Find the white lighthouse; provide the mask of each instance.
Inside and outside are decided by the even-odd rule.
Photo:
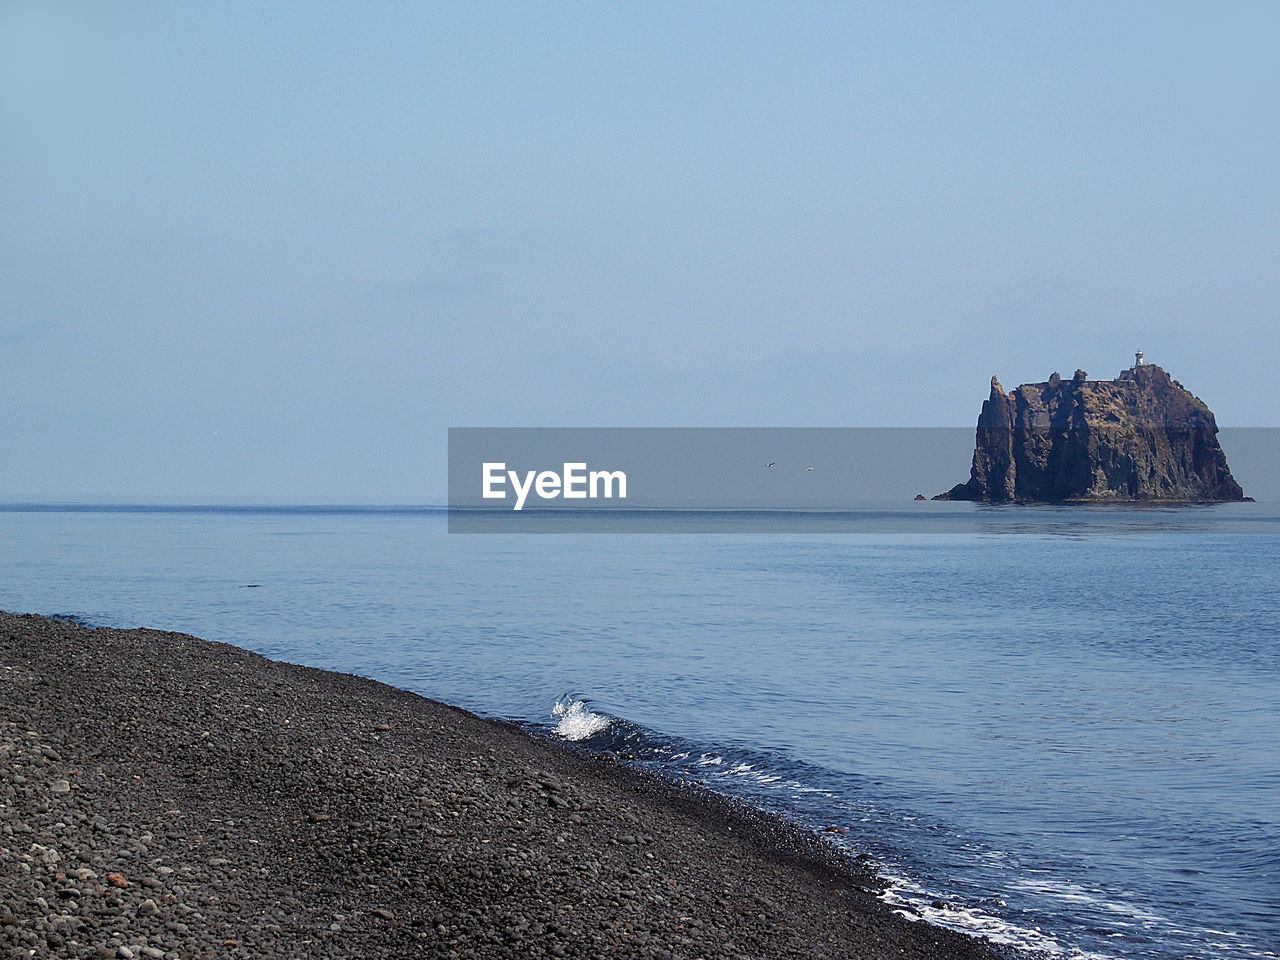
[[[1143,352],[1140,350],[1135,353],[1135,358],[1134,369],[1135,369],[1146,364],[1145,363]]]

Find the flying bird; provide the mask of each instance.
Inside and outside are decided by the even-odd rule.
[[[768,467],[766,468],[775,466],[776,462],[777,461],[771,461],[764,466]]]
[[[807,473],[808,472],[812,472],[816,469],[812,466],[809,466],[805,468]]]

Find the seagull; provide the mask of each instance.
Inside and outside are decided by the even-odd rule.
[[[772,461],[764,465],[768,468],[775,466],[776,462],[777,461]]]
[[[807,473],[808,472],[812,472],[816,469],[812,466],[809,466],[805,468]]]

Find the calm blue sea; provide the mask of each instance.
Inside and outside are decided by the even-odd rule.
[[[1127,958],[1275,958],[1280,945],[1280,537],[1272,532],[1201,532],[1186,521],[1248,509],[1276,524],[1274,505],[1094,513],[1082,524],[1080,508],[1012,508],[1002,511],[948,504],[949,532],[845,534],[450,536],[440,510],[384,509],[0,510],[0,609],[77,617],[94,624],[161,627],[235,643],[273,657],[371,676],[491,716],[511,718],[780,810],[847,847],[872,854],[893,883],[888,900],[928,919],[1058,955]]]

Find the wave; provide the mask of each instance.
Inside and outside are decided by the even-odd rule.
[[[556,719],[555,732],[563,739],[576,742],[590,739],[609,729],[612,720],[605,715],[592,711],[587,700],[567,694],[556,702],[551,712]]]

